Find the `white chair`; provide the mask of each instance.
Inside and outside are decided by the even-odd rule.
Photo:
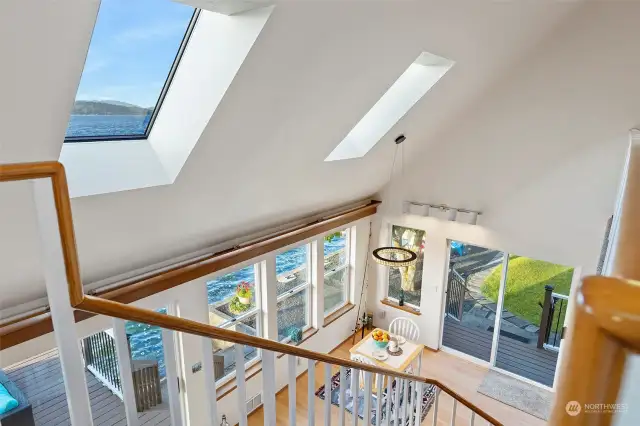
[[[404,317],[400,317],[395,319],[390,323],[389,328],[389,332],[393,335],[398,335],[412,341],[417,341],[419,338],[419,330],[418,326],[415,322],[408,318]]]
[[[364,356],[359,354],[351,354],[351,360],[361,363],[369,365],[376,366],[375,362]],[[365,372],[360,370],[359,375],[359,387],[364,390],[364,378]],[[372,388],[373,390],[377,389],[377,374],[372,373]]]

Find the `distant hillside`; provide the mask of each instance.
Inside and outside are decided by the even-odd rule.
[[[116,101],[76,101],[73,109],[72,114],[77,115],[146,115],[152,113],[152,108],[145,108],[134,105]]]

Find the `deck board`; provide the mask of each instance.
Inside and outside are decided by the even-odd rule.
[[[496,359],[496,367],[509,371],[548,386],[552,386],[556,368],[558,353],[538,348],[534,345],[528,344],[501,335],[498,341],[498,347]],[[442,345],[470,355],[488,362],[490,358],[493,333],[488,331],[465,326],[450,318],[446,317]]]
[[[54,349],[15,364],[5,369],[6,374],[22,391],[32,405],[33,413],[36,426],[65,426],[70,425],[70,420],[66,396],[58,352]],[[94,426],[123,426],[127,424],[123,402],[89,372],[85,370],[85,374],[88,388]],[[147,426],[170,425],[170,412],[164,408],[143,413],[139,413],[141,424]]]

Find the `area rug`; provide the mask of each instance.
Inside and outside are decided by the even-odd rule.
[[[425,419],[430,409],[434,402],[437,389],[434,385],[423,385],[422,412],[421,422]],[[331,404],[340,407],[340,374],[336,373],[331,380]],[[346,403],[345,407],[349,413],[353,413],[353,395],[351,389],[351,370],[347,368],[346,375],[346,386],[345,393]],[[358,407],[358,414],[359,418],[364,420],[364,390],[358,389],[357,395]],[[377,396],[372,394],[370,423],[376,425],[377,407]],[[386,418],[387,390],[385,386],[382,397],[382,407],[381,405],[382,418],[387,425]],[[324,400],[326,396],[325,387],[323,384],[315,393],[320,399]],[[401,392],[400,397],[399,406],[403,407],[404,392]],[[395,394],[397,380],[392,383],[392,394]],[[407,400],[409,407],[412,401],[412,394],[410,391]],[[391,401],[391,411],[395,410],[395,401]],[[388,425],[394,426],[393,416]],[[407,418],[405,423],[409,426],[409,419]]]
[[[477,391],[482,394],[523,411],[544,420],[548,420],[554,395],[553,392],[495,371],[490,370],[485,376],[483,381]]]

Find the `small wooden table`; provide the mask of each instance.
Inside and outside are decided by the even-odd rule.
[[[424,345],[408,340],[400,346],[404,350],[402,354],[397,356],[389,355],[385,361],[376,360],[373,356],[373,351],[377,350],[372,337],[373,330],[354,346],[350,349],[350,353],[362,355],[370,359],[377,365],[381,367],[391,369],[400,372],[405,372],[412,362],[418,359],[418,367],[417,372],[420,371],[422,357],[421,356]]]

